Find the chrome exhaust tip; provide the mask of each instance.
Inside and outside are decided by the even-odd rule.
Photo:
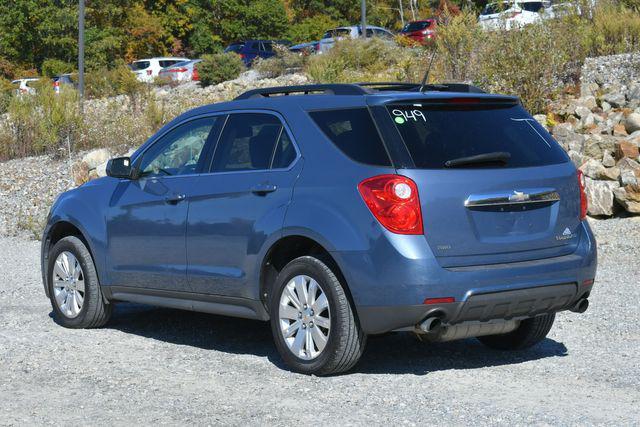
[[[442,328],[442,322],[440,318],[436,316],[432,316],[434,317],[429,317],[419,324],[419,329],[423,332],[428,334],[432,334],[437,332],[438,330]]]
[[[582,298],[576,302],[570,309],[570,311],[577,313],[583,313],[587,310],[589,306],[589,302],[587,298]]]

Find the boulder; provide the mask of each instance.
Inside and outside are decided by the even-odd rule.
[[[108,161],[106,161],[96,167],[95,171],[91,171],[94,172],[95,172],[97,178],[106,176],[106,168]]]
[[[615,108],[623,108],[626,104],[626,98],[624,93],[615,91],[605,94],[603,98],[605,102],[606,102]]]
[[[612,154],[608,151],[604,151],[602,161],[603,166],[607,167],[608,168],[615,166],[616,162]]]
[[[614,213],[614,199],[613,190],[619,187],[616,182],[608,181],[598,181],[588,178],[585,178],[586,184],[585,192],[588,200],[588,209],[587,213],[592,216],[612,216]]]
[[[89,170],[95,169],[98,166],[107,161],[111,158],[111,154],[109,150],[104,148],[93,150],[89,152],[82,158],[82,162],[83,162],[88,166]]]
[[[605,180],[618,181],[621,174],[620,168],[616,167],[611,167],[609,168],[603,168],[600,172],[598,176],[598,179]]]
[[[584,143],[583,145],[582,154],[586,156],[590,157],[594,159],[602,159],[605,151],[615,152],[615,140],[612,136],[599,135],[595,135],[590,135]]]
[[[608,102],[604,101],[601,103],[601,107],[603,111],[603,112],[607,112],[611,110],[612,107]]]
[[[640,155],[640,151],[638,147],[638,144],[633,141],[627,140],[620,140],[622,141],[617,141],[615,146],[616,150],[616,159],[620,160],[625,157],[633,159],[637,159]]]
[[[630,134],[639,130],[640,130],[640,113],[635,112],[630,114],[625,118],[624,125],[627,133]]]
[[[599,179],[599,177],[604,170],[604,166],[598,161],[593,159],[589,159],[588,161],[581,165],[579,169],[582,171],[585,176],[594,179]]]
[[[543,114],[537,114],[532,117],[538,122],[538,123],[546,129],[547,129],[547,116]]]
[[[595,96],[591,95],[586,96],[582,98],[581,97],[579,101],[582,106],[584,106],[589,109],[592,110],[597,107],[597,104]]]
[[[634,160],[627,157],[624,157],[617,162],[617,166],[622,170],[620,171],[626,170],[639,171],[640,173],[640,163]]]
[[[619,123],[615,124],[612,128],[612,132],[613,136],[623,137],[627,137],[627,132],[625,127],[623,124]]]
[[[634,214],[640,214],[640,186],[636,185],[629,185],[627,186],[614,188],[613,192],[615,200],[628,212]]]
[[[585,106],[581,105],[580,105],[576,107],[575,111],[575,115],[582,120],[585,120],[590,114],[591,116],[591,109]]]
[[[626,186],[630,185],[633,186],[638,184],[638,175],[635,170],[626,169],[622,169],[624,170],[620,170],[619,181],[622,186]]]
[[[585,158],[578,152],[573,150],[569,150],[567,154],[577,169],[578,168],[585,162],[586,158]]]
[[[73,164],[71,168],[71,174],[73,181],[76,186],[79,186],[89,181],[89,168],[87,164],[83,161],[78,161]]]

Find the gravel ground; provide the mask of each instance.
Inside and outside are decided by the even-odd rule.
[[[391,334],[371,339],[360,364],[349,374],[327,378],[310,377],[287,372],[279,360],[266,323],[135,305],[120,304],[107,327],[97,330],[67,330],[54,324],[40,281],[38,243],[18,238],[0,238],[0,259],[5,279],[0,282],[0,424],[15,425],[52,424],[78,425],[115,424],[300,424],[304,423],[359,424],[509,424],[564,425],[589,424],[640,425],[640,315],[636,305],[640,297],[640,218],[593,221],[600,245],[600,266],[590,309],[583,315],[561,313],[547,340],[526,352],[504,353],[488,350],[473,340],[429,345],[419,342],[410,334]]]

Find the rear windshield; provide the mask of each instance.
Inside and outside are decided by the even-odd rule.
[[[143,70],[149,67],[150,66],[150,62],[148,61],[136,61],[131,64],[131,69],[135,71],[142,70]]]
[[[430,22],[413,22],[409,23],[404,27],[402,31],[405,32],[413,32],[422,30],[427,28],[432,23]]]
[[[569,160],[560,147],[543,127],[519,105],[512,104],[502,105],[483,104],[473,105],[396,105],[388,107],[391,116],[414,161],[417,168],[432,169],[444,168],[447,161],[485,154],[505,152],[511,156],[505,163],[497,166],[507,168],[540,166],[563,163]],[[467,168],[476,167],[496,167],[496,163],[475,163],[462,166]]]
[[[390,166],[390,161],[379,134],[369,112],[366,108],[319,111],[309,113],[311,117],[328,138],[345,154],[353,160],[362,163],[371,165]]]

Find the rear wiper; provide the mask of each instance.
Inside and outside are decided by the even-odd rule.
[[[466,165],[488,163],[501,163],[505,164],[511,158],[511,154],[508,152],[491,152],[472,156],[458,158],[446,161],[444,164],[445,167],[456,167]]]

